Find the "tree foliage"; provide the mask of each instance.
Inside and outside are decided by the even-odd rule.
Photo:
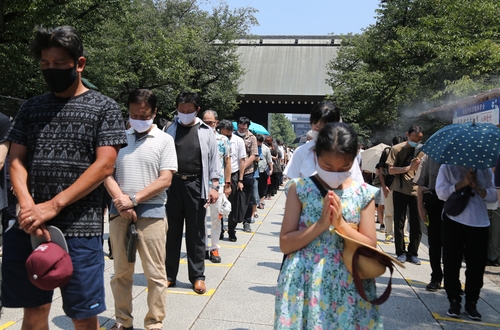
[[[71,25],[81,33],[86,51],[87,65],[84,74],[100,91],[123,104],[127,92],[139,87],[152,89],[158,95],[160,115],[167,116],[175,107],[175,97],[181,90],[190,89],[200,93],[203,108],[217,110],[222,118],[230,115],[237,107],[238,83],[243,71],[239,64],[234,39],[247,37],[251,26],[257,24],[253,8],[230,9],[224,2],[209,12],[199,9],[196,0],[43,0],[16,0],[10,1],[0,0],[0,95],[7,95],[25,99],[46,92],[46,87],[38,68],[28,51],[35,25],[52,26]]]
[[[389,130],[399,134],[415,121],[426,122],[424,126],[431,127],[438,122],[413,117],[417,114],[446,102],[497,87],[500,59],[500,22],[498,18],[498,2],[493,0],[387,0],[380,3],[376,23],[359,35],[345,37],[337,58],[329,64],[330,83],[334,91],[333,97],[342,110],[347,122],[354,122],[366,132],[377,130]]]
[[[271,134],[274,140],[278,139],[282,141],[287,144],[291,144],[296,137],[291,123],[289,119],[282,113],[273,113],[271,116]]]

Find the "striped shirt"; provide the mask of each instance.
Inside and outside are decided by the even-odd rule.
[[[133,128],[126,131],[127,135],[128,145],[120,150],[115,163],[115,179],[124,194],[132,195],[148,186],[160,176],[160,171],[166,170],[177,171],[177,157],[174,142],[172,137],[159,129],[154,124],[154,127],[147,135],[137,138]],[[166,203],[166,191],[162,191],[157,195],[146,201],[141,202],[141,204],[158,204],[162,206]]]

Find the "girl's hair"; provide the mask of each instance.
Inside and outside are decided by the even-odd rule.
[[[340,109],[335,106],[335,104],[330,101],[324,101],[317,104],[312,108],[310,118],[310,123],[311,125],[315,124],[319,122],[327,123],[332,122],[340,122]]]
[[[319,133],[318,136],[315,147],[316,154],[319,158],[324,152],[332,152],[336,154],[340,154],[351,157],[353,161],[357,154],[358,148],[358,138],[357,134],[349,124],[335,122],[337,123],[329,123],[325,125]]]

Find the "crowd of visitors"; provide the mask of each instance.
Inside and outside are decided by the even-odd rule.
[[[269,135],[253,134],[249,117],[239,117],[235,125],[226,119],[220,121],[215,110],[202,111],[199,94],[183,90],[176,98],[176,115],[171,123],[161,129],[154,123],[157,113],[157,98],[151,90],[135,89],[129,93],[126,105],[129,117],[126,130],[120,106],[109,98],[85,86],[81,77],[86,65],[82,42],[77,32],[69,26],[54,29],[39,28],[31,46],[51,93],[31,98],[22,105],[12,125],[7,117],[0,114],[0,205],[3,217],[2,303],[5,307],[24,308],[23,329],[46,329],[54,290],[46,290],[46,279],[30,276],[26,264],[33,253],[48,248],[36,242],[59,245],[72,260],[72,276],[68,283],[55,282],[52,288],[61,287],[64,313],[73,320],[75,329],[99,329],[98,314],[106,310],[104,294],[104,256],[102,246],[104,207],[109,209],[110,250],[113,254],[114,274],[111,281],[116,321],[111,330],[133,329],[132,289],[136,250],[140,256],[148,286],[148,309],[143,326],[149,330],[163,329],[167,288],[177,286],[183,235],[186,243],[188,278],[195,293],[205,294],[205,260],[221,263],[219,240],[237,241],[237,227],[241,222],[243,232],[252,232],[252,225],[267,202],[277,194],[281,186],[286,186],[287,199],[279,240],[284,257],[276,291],[275,328],[347,328],[382,329],[382,321],[378,307],[361,296],[342,258],[345,236],[376,248],[376,219],[389,244],[394,241],[396,260],[421,265],[418,252],[422,234],[421,221],[427,225],[431,274],[426,290],[436,292],[444,287],[450,305],[447,315],[460,318],[462,295],[465,295],[465,310],[469,318],[480,321],[482,317],[476,307],[482,287],[485,265],[500,266],[500,211],[497,194],[500,184],[500,156],[494,173],[492,168],[470,170],[467,166],[441,164],[421,150],[424,131],[419,125],[410,125],[405,138],[394,136],[391,146],[383,150],[373,173],[362,171],[362,144],[353,128],[341,120],[340,110],[329,100],[317,104],[311,109],[309,140],[295,150]],[[467,201],[460,212],[444,207],[459,191],[467,191]],[[376,297],[374,279],[363,279],[362,284],[369,299]],[[462,292],[459,275],[463,260],[466,264],[466,286]],[[409,240],[405,236],[405,222],[408,226]],[[110,201],[103,202],[106,189]]]

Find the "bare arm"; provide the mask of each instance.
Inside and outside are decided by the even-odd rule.
[[[10,177],[13,188],[18,200],[21,210],[26,210],[34,206],[34,202],[32,197],[28,189],[28,176],[26,164],[27,151],[27,147],[23,145],[15,143],[12,143],[10,154]]]
[[[428,190],[423,186],[419,185],[417,189],[417,193],[418,209],[421,218],[425,223],[426,221],[427,212],[426,210],[423,203],[423,197],[424,191]]]
[[[390,165],[389,166],[388,170],[391,175],[399,174],[403,174],[408,172],[417,170],[420,163],[420,159],[416,158],[417,159],[412,160],[411,164],[407,166],[403,167],[397,167]]]
[[[10,145],[10,141],[6,141],[2,143],[0,143],[0,170],[4,167],[7,154],[9,150]]]
[[[225,182],[230,182],[231,180],[231,156],[227,156],[229,157],[225,158],[225,165],[224,174]]]
[[[333,212],[329,200],[330,197],[327,195],[324,200],[323,212],[320,219],[309,227],[303,228],[299,228],[299,219],[301,212],[301,204],[296,192],[296,186],[292,185],[289,190],[286,201],[285,210],[280,235],[280,248],[283,253],[287,254],[298,250],[306,246],[325,231],[329,229]]]
[[[243,171],[250,166],[254,164],[253,163],[256,158],[256,156],[254,155],[250,155],[250,156],[246,158],[244,165]]]
[[[150,184],[135,194],[135,196],[137,203],[141,203],[146,201],[152,198],[169,187],[171,184],[173,174],[171,170],[162,170],[159,177]],[[113,201],[118,211],[120,211],[133,208],[134,206],[131,200],[129,195],[123,193],[116,182],[112,176],[109,176],[104,183],[110,194],[113,198]]]
[[[375,204],[374,200],[371,200],[370,203],[361,210],[361,218],[358,227],[358,231],[354,228],[343,219],[343,217],[336,218],[333,224],[338,231],[343,234],[353,239],[360,241],[373,247],[376,247],[377,242],[375,224],[372,219],[375,211]],[[334,195],[335,199],[334,204],[335,209],[340,208],[340,198],[336,195]]]
[[[18,219],[22,228],[31,233],[44,223],[59,214],[62,209],[79,200],[94,190],[97,186],[103,182],[105,178],[112,174],[114,165],[118,152],[119,146],[101,146],[96,149],[96,159],[74,183],[51,199],[45,202],[34,205],[33,201],[29,195],[27,184],[27,172],[24,164],[27,148],[23,147],[24,151],[20,149],[16,154],[17,160],[12,164],[16,164],[16,168],[12,174],[21,176],[13,182],[15,192],[23,195],[24,208],[20,200],[21,210]],[[20,154],[23,154],[23,161],[18,163]],[[22,168],[18,173],[19,165],[25,168],[23,172]]]

